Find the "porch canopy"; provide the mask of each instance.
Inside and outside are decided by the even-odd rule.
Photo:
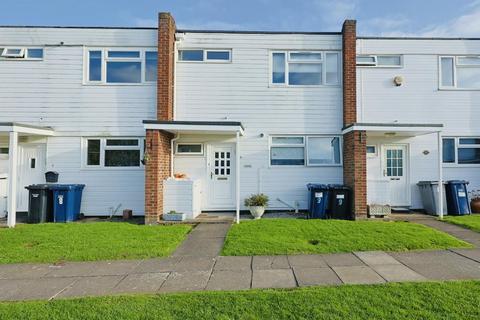
[[[236,202],[236,222],[239,223],[240,219],[240,136],[244,136],[244,128],[241,122],[229,121],[179,121],[171,120],[173,121],[153,120],[143,120],[145,130],[159,130],[168,132],[176,135],[176,139],[181,134],[207,134],[230,135],[234,135],[236,138],[236,150],[235,154],[236,156],[235,167],[236,177],[235,186],[236,194],[235,198]],[[171,160],[173,163],[173,156]]]
[[[8,184],[8,199],[7,208],[8,216],[7,223],[9,227],[14,227],[16,223],[17,195],[17,185],[18,147],[19,137],[24,136],[50,136],[54,135],[54,131],[52,128],[19,123],[11,122],[0,122],[0,136],[9,136],[9,161]]]

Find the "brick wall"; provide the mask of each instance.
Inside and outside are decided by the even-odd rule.
[[[146,154],[148,155],[145,170],[145,224],[156,223],[163,213],[163,180],[169,177],[171,168],[171,134],[157,130],[147,130],[146,135]],[[159,13],[158,40],[157,90],[157,120],[173,120],[174,74],[174,64],[175,22],[170,13]]]
[[[344,184],[352,188],[353,194],[353,208],[356,218],[365,217],[367,213],[367,209],[366,152],[366,133],[363,131],[353,131],[344,135],[343,156],[343,164]],[[342,41],[343,47],[342,51],[343,57],[343,123],[344,127],[357,122],[356,95],[356,20],[346,20],[343,25],[342,34]]]

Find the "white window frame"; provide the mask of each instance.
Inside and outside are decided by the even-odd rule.
[[[181,143],[176,143],[175,148],[175,154],[181,156],[188,156],[195,155],[195,156],[202,155],[203,157],[204,153],[204,144],[202,143],[197,143],[179,142]],[[201,149],[201,151],[199,152],[179,152],[178,147],[181,145],[200,145]]]
[[[86,85],[118,86],[135,86],[156,85],[156,81],[147,81],[145,76],[146,68],[145,52],[157,52],[158,48],[154,47],[84,47],[84,75],[83,84]],[[141,62],[141,81],[138,83],[113,83],[107,82],[107,62]],[[89,51],[101,51],[101,81],[89,81]],[[108,58],[108,51],[140,51],[140,58]]]
[[[476,91],[480,90],[480,87],[476,88],[464,88],[458,87],[457,82],[457,70],[458,66],[465,68],[471,66],[480,69],[480,65],[459,64],[458,61],[459,58],[480,57],[480,55],[438,55],[438,76],[439,76],[438,80],[439,90],[448,90],[471,91]],[[453,86],[442,86],[442,67],[441,62],[442,58],[453,58]]]
[[[357,54],[356,57],[359,56],[371,57],[374,58],[374,62],[372,63],[365,62],[361,63],[356,62],[356,66],[358,67],[367,68],[391,68],[396,69],[405,67],[404,66],[404,58],[402,54]],[[399,57],[400,61],[400,65],[383,65],[379,64],[378,59],[379,56],[384,57]]]
[[[480,144],[460,144],[460,139],[480,139],[480,136],[443,136],[442,138],[442,142],[443,144],[443,139],[454,139],[454,162],[443,162],[443,154],[441,155],[442,157],[442,163],[444,167],[480,167],[480,164],[460,164],[458,161],[458,150],[462,148],[471,148],[480,149]]]
[[[141,162],[144,158],[145,150],[145,137],[84,137],[82,143],[82,168],[87,169],[93,169],[116,170],[143,170],[145,165]],[[140,166],[113,167],[105,166],[105,150],[140,150]],[[88,140],[100,140],[100,165],[88,165]],[[138,140],[138,146],[107,146],[106,140]]]
[[[0,45],[0,48],[3,48],[0,53],[0,59],[2,60],[15,61],[40,61],[44,60],[45,54],[45,48],[43,47],[31,46],[25,47],[27,46],[4,46]],[[42,58],[32,58],[28,56],[28,49],[41,49],[43,50],[43,54]],[[21,53],[17,55],[6,55],[6,51],[9,49],[20,49]]]
[[[366,148],[369,149],[367,148],[372,147],[374,148],[374,152],[372,153],[368,153],[367,151],[367,157],[372,158],[374,158],[378,156],[378,149],[376,144],[369,144],[371,145],[367,145]]]
[[[180,48],[179,47],[176,61],[180,63],[221,63],[219,64],[226,63],[231,63],[233,59],[231,54],[233,54],[232,49],[222,49],[214,48],[216,49],[195,48]],[[202,51],[203,53],[203,60],[199,61],[181,60],[180,61],[180,56],[179,52],[182,51],[190,51],[188,50],[198,51]],[[207,59],[207,53],[209,52],[229,52],[229,60],[215,59]]]
[[[324,51],[326,50],[271,50],[269,53],[269,86],[272,87],[304,88],[327,87],[338,87],[342,85],[342,72],[341,68],[342,64],[342,57],[340,51],[330,50]],[[289,84],[289,63],[314,64],[322,64],[322,75],[321,84],[309,85],[293,85]],[[285,83],[273,83],[273,55],[276,53],[280,53],[285,55]],[[326,84],[326,54],[337,54],[337,65],[338,83],[332,84]],[[315,60],[294,60],[290,59],[290,53],[321,53],[321,59]]]
[[[339,167],[343,166],[343,140],[341,135],[314,135],[316,134],[310,135],[286,134],[274,134],[269,136],[268,155],[269,167],[273,168],[304,167]],[[339,138],[340,163],[324,164],[309,164],[308,144],[308,140],[311,138]],[[271,147],[304,147],[304,165],[276,165],[272,164],[271,153]],[[273,137],[290,138],[292,137],[296,138],[303,137],[303,144],[273,144]]]

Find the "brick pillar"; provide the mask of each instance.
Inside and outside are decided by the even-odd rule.
[[[170,176],[171,142],[172,137],[169,133],[157,130],[147,130],[146,135],[146,154],[148,155],[145,168],[145,224],[156,223],[163,213],[163,181]],[[159,13],[158,40],[157,90],[157,120],[173,120],[174,74],[175,29],[175,22],[170,13]]]
[[[356,218],[365,217],[367,213],[367,204],[366,157],[366,133],[363,131],[353,131],[344,135],[343,152],[343,164],[344,184],[352,188],[353,194],[353,210]],[[356,20],[346,20],[343,25],[342,32],[343,76],[343,122],[344,128],[357,122],[356,93]]]

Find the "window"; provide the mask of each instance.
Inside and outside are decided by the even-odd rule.
[[[272,136],[270,147],[270,164],[273,166],[304,166],[341,165],[341,150],[340,137],[336,136]]]
[[[480,89],[480,56],[443,56],[439,58],[440,64],[440,88],[476,89]]]
[[[191,144],[179,143],[178,145],[177,143],[176,153],[179,154],[185,155],[186,154],[195,155],[199,155],[203,154],[203,144]]]
[[[12,60],[42,60],[44,55],[43,48],[37,48],[15,47],[7,47],[5,48],[0,48],[0,58]]]
[[[480,165],[480,137],[460,137],[458,138],[443,138],[443,163],[451,164],[464,165]]]
[[[157,53],[156,51],[108,49],[92,49],[87,51],[86,56],[88,61],[87,65],[86,76],[87,82],[98,84],[138,84],[155,82],[157,74],[156,70],[157,66]]]
[[[381,67],[402,67],[402,55],[357,55],[356,62],[357,66]]]
[[[308,157],[308,165],[325,165],[340,164],[340,141],[339,137],[308,137],[307,149]]]
[[[2,160],[8,159],[9,153],[9,148],[7,147],[0,147],[0,159],[4,159]]]
[[[209,50],[197,49],[183,49],[178,51],[178,61],[189,62],[231,62],[231,50],[221,50],[213,49]]]
[[[141,162],[143,154],[144,144],[143,139],[133,138],[88,138],[86,141],[86,166],[89,167],[141,167]]]
[[[377,154],[376,146],[374,145],[368,145],[367,147],[366,145],[366,150],[367,156],[371,157],[375,157]]]
[[[316,51],[308,52],[272,52],[271,83],[275,85],[277,84],[293,86],[299,86],[338,85],[340,82],[339,70],[340,60],[338,52],[320,52]]]

